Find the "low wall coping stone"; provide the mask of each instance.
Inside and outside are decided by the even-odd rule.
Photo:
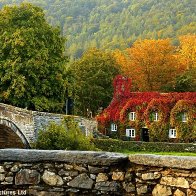
[[[141,154],[136,154],[134,155],[130,155],[129,158],[130,162],[133,163],[144,165],[155,166],[166,167],[184,169],[195,169],[196,167],[196,156],[177,156],[163,155]]]
[[[79,164],[100,165],[114,165],[127,160],[128,162],[128,156],[118,153],[103,152],[89,151],[77,151],[55,150],[45,150],[25,149],[0,149],[0,161],[10,161],[31,162],[40,162],[42,161],[59,162],[74,163]]]
[[[175,156],[163,155],[141,154],[136,154],[127,156],[123,154],[119,153],[106,152],[92,151],[77,151],[55,150],[47,150],[25,149],[0,149],[0,162],[4,161],[6,162],[10,161],[29,162],[40,162],[44,161],[55,162],[60,162],[80,164],[99,165],[113,165],[121,163],[125,164],[128,160],[132,163],[141,165],[145,165],[161,167],[165,167],[183,169],[196,169],[196,156]]]

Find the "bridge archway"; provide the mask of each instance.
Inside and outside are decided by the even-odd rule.
[[[0,148],[30,148],[30,146],[27,140],[24,135],[16,125],[12,122],[6,119],[0,119]]]

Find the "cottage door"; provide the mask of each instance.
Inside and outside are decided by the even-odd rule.
[[[142,128],[141,137],[142,141],[149,142],[149,130],[146,128]]]

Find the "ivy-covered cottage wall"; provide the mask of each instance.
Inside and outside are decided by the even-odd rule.
[[[59,151],[30,150],[18,149],[2,149],[0,152],[0,195],[57,195],[119,195],[149,195],[160,196],[167,195],[192,196],[196,195],[196,157],[154,156],[156,155],[136,155],[126,156],[122,154],[103,152]]]
[[[114,89],[113,97],[108,107],[103,110],[101,114],[97,116],[98,126],[98,130],[104,134],[112,138],[117,138],[125,140],[137,141],[182,142],[194,142],[196,139],[196,92],[172,93],[146,92],[131,92],[131,79],[121,76],[116,76],[113,83]]]

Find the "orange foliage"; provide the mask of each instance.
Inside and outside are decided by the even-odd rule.
[[[179,55],[181,62],[187,69],[196,68],[196,35],[184,35],[179,37],[180,43],[179,51]]]
[[[156,91],[160,89],[160,88],[163,84],[167,84],[171,82],[171,78],[174,78],[176,74],[176,66],[177,62],[175,57],[174,56],[174,47],[171,45],[169,40],[145,40],[141,41],[136,41],[131,49],[127,49],[127,51],[130,57],[131,62],[130,60],[131,67],[133,67],[132,74],[137,82],[141,90],[146,91]]]
[[[117,60],[118,64],[120,64],[122,70],[125,75],[133,79],[133,84],[137,84],[138,90],[143,91],[161,91],[162,86],[172,86],[175,78],[177,74],[181,72],[181,68],[179,67],[179,63],[178,59],[175,54],[175,47],[171,45],[170,40],[168,39],[161,39],[157,40],[140,40],[135,42],[132,47],[127,49],[125,54],[119,51],[116,51],[115,56]]]

